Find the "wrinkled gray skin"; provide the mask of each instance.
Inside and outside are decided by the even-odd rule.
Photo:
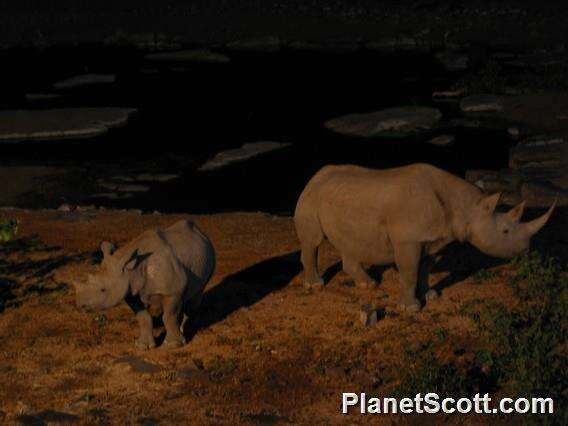
[[[322,285],[323,281],[317,272],[317,250],[325,237],[341,254],[344,271],[361,286],[375,286],[376,284],[363,268],[363,264],[385,265],[395,263],[400,273],[401,289],[400,307],[414,311],[421,307],[416,295],[418,276],[427,276],[422,259],[424,255],[433,255],[452,241],[469,242],[488,255],[503,258],[510,258],[528,249],[531,237],[546,223],[555,207],[555,203],[546,214],[530,222],[520,223],[524,207],[523,202],[506,213],[494,212],[501,194],[485,195],[476,187],[456,176],[426,164],[416,164],[408,166],[383,170],[373,170],[351,165],[323,167],[309,182],[299,198],[294,217],[297,233],[301,243],[301,258],[304,268],[306,285]],[[433,289],[425,293],[428,300],[438,295]]]
[[[184,344],[183,328],[187,319],[195,315],[201,302],[204,288],[213,273],[215,266],[215,255],[213,246],[207,237],[191,222],[182,220],[164,230],[154,230],[146,231],[133,241],[118,249],[108,242],[102,242],[101,247],[104,257],[99,272],[87,277],[87,283],[76,283],[76,302],[80,308],[97,310],[111,308],[125,300],[135,313],[140,327],[140,336],[135,345],[141,349],[155,348],[152,320],[149,310],[161,312],[166,330],[165,346],[180,346]]]

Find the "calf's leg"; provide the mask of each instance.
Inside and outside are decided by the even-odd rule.
[[[134,296],[127,296],[125,300],[130,307],[134,311],[139,327],[140,333],[135,343],[137,348],[144,350],[153,348],[156,346],[153,334],[153,323],[151,315],[138,297]]]
[[[168,346],[177,347],[181,346],[185,344],[185,339],[180,331],[179,319],[182,306],[181,300],[181,296],[176,295],[174,296],[165,296],[163,299],[163,320],[166,331],[166,336],[164,344]]]

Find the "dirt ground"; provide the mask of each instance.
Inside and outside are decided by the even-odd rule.
[[[441,326],[448,330],[448,338],[437,348],[443,352],[457,349],[464,362],[472,357],[477,337],[471,320],[461,313],[460,307],[475,299],[489,300],[511,305],[516,300],[505,280],[514,272],[507,263],[492,267],[490,274],[479,275],[474,272],[495,264],[465,247],[451,249],[449,259],[432,273],[429,282],[443,293],[417,314],[400,314],[396,309],[398,274],[394,268],[385,269],[379,290],[358,289],[340,269],[336,252],[327,244],[321,249],[320,264],[328,283],[323,290],[305,289],[301,282],[298,246],[291,218],[270,216],[260,213],[236,213],[191,217],[212,239],[218,255],[217,271],[208,285],[194,337],[183,348],[172,350],[161,348],[139,353],[134,346],[137,328],[134,316],[124,303],[103,313],[81,313],[74,305],[74,292],[70,284],[83,278],[97,261],[100,240],[110,240],[120,245],[148,228],[163,227],[186,215],[165,215],[102,211],[71,212],[8,210],[5,214],[22,222],[18,239],[2,245],[0,265],[0,300],[6,305],[0,315],[0,421],[24,424],[70,423],[83,424],[356,424],[373,420],[380,424],[440,422],[440,417],[399,419],[340,414],[341,392],[365,392],[386,395],[397,380],[403,348],[431,341]],[[566,252],[566,212],[559,212],[536,243]],[[360,307],[374,302],[382,314],[376,325],[365,327],[359,321]],[[479,423],[485,419],[453,417],[446,419],[450,424]]]

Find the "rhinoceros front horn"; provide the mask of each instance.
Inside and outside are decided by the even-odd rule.
[[[557,198],[555,200],[547,212],[538,218],[531,221],[523,224],[523,229],[529,236],[533,236],[535,234],[546,224],[553,212],[555,208],[557,203]]]

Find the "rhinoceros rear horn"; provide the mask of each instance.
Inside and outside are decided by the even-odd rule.
[[[105,241],[103,241],[100,247],[103,254],[105,258],[112,256],[112,255],[116,249],[116,247],[112,243]]]
[[[532,236],[538,232],[547,222],[552,214],[555,208],[557,203],[557,198],[555,200],[547,212],[538,218],[531,221],[523,224],[523,228],[527,235]]]
[[[507,212],[507,216],[514,222],[520,222],[522,216],[524,211],[525,203],[523,200],[522,202]]]

